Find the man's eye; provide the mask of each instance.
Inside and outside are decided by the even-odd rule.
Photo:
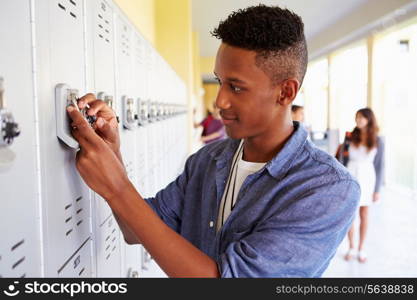
[[[232,91],[237,93],[242,91],[243,90],[239,87],[232,85],[230,85],[230,87]]]

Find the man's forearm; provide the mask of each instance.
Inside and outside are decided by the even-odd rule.
[[[137,192],[131,183],[123,191],[113,199],[107,199],[114,212],[142,243],[147,250],[163,270],[171,277],[219,277],[219,273],[216,262],[188,241],[165,224],[154,212]]]
[[[141,241],[137,238],[133,232],[117,215],[113,209],[113,214],[123,234],[125,242],[128,244],[132,245],[133,244],[141,244]]]

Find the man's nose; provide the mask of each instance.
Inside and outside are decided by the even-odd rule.
[[[231,105],[231,104],[228,98],[227,94],[222,86],[220,86],[216,99],[215,103],[216,107],[220,109],[221,110],[229,109]]]

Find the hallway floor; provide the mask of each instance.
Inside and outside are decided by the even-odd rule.
[[[375,204],[369,208],[369,227],[365,247],[368,258],[367,262],[363,264],[358,262],[356,258],[348,262],[343,259],[348,249],[348,242],[346,238],[342,243],[339,248],[329,267],[323,275],[323,277],[417,277],[417,199],[413,199],[409,196],[403,196],[391,190],[386,189],[381,196],[379,203]],[[358,243],[358,223],[356,219],[355,225],[356,227],[355,238],[356,246]]]

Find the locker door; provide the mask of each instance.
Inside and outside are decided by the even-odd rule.
[[[57,127],[55,101],[55,89],[58,84],[66,84],[72,89],[77,90],[79,95],[85,94],[86,77],[85,72],[84,13],[84,0],[51,0],[49,1],[36,1],[35,14],[37,62],[37,86],[39,101],[39,113],[40,139],[43,210],[43,223],[45,242],[45,276],[57,276],[64,265],[83,244],[88,248],[92,245],[85,242],[91,238],[90,192],[75,167],[75,158],[76,150],[69,147],[57,139]],[[91,266],[91,249],[87,249],[82,260],[86,266]]]
[[[88,58],[87,67],[88,80],[87,82],[88,90],[95,93],[96,98],[104,101],[116,111],[115,95],[114,68],[115,64],[114,55],[114,10],[111,2],[103,0],[92,0],[87,2],[87,24]],[[94,209],[93,213],[94,225],[94,234],[97,276],[102,277],[111,277],[120,276],[120,264],[121,262],[119,240],[119,229],[112,215],[112,211],[106,201],[100,196],[94,193]]]
[[[135,156],[136,150],[136,144],[135,140],[136,136],[137,120],[137,99],[132,88],[134,85],[132,63],[132,29],[130,24],[119,15],[116,22],[116,29],[115,33],[116,39],[116,97],[118,104],[118,111],[121,118],[120,126],[121,150],[128,176],[132,183],[136,184]]]
[[[133,69],[132,91],[136,98],[137,112],[138,117],[136,121],[138,126],[135,130],[135,154],[134,167],[136,175],[135,185],[141,195],[144,197],[146,185],[146,174],[145,172],[147,167],[146,158],[147,139],[146,132],[147,126],[145,118],[146,111],[145,106],[143,86],[144,86],[143,79],[145,75],[143,65],[143,43],[141,38],[138,33],[133,33],[132,37],[133,39],[132,63]],[[136,278],[134,277],[139,277],[139,273],[141,268],[141,246],[137,245],[129,245],[125,243],[124,239],[121,239],[122,251],[122,269],[123,267],[122,276]]]
[[[118,112],[121,117],[120,128],[121,150],[128,178],[138,189],[136,154],[136,139],[138,123],[138,89],[136,87],[137,83],[134,68],[136,52],[134,48],[134,39],[135,35],[133,27],[125,19],[120,13],[116,19],[115,30],[116,75],[116,98],[118,102]],[[127,245],[121,237],[122,269],[122,276],[136,276],[138,267],[134,266],[140,264],[140,258],[136,253],[138,246],[131,247]]]
[[[0,211],[0,230],[2,234],[2,240],[0,244],[0,277],[42,277],[41,243],[39,217],[39,202],[37,149],[38,145],[36,127],[34,94],[33,90],[31,32],[30,1],[5,0],[0,2],[0,41],[1,45],[0,66],[0,196],[3,207]],[[12,126],[15,122],[19,127]],[[20,136],[14,136],[20,131]]]

